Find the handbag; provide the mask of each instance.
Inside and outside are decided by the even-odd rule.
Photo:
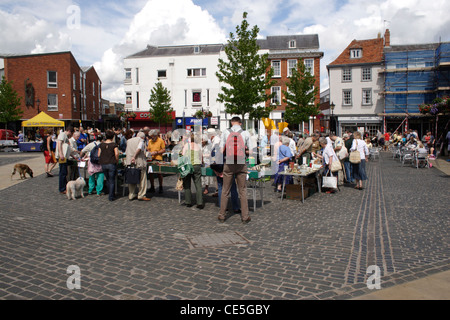
[[[361,161],[361,156],[359,151],[357,150],[353,151],[351,151],[350,154],[349,158],[349,162],[355,164],[359,164]],[[355,139],[356,147],[356,149],[358,145],[358,141],[356,140]]]
[[[334,177],[331,172],[329,170],[330,176],[323,176],[322,181],[322,186],[323,188],[327,188],[336,189],[337,187],[337,177]]]
[[[139,184],[140,182],[141,169],[134,167],[129,166],[125,168],[124,173],[124,183],[127,184]]]
[[[331,171],[334,172],[341,170],[342,170],[342,168],[341,164],[339,160],[333,160],[332,163],[331,167]]]

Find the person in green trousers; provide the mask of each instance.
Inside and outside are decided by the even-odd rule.
[[[102,171],[102,166],[98,164],[94,164],[90,162],[89,158],[89,154],[96,145],[101,143],[103,139],[103,135],[98,135],[96,141],[89,143],[87,146],[83,148],[79,156],[87,160],[88,172],[90,176],[88,182],[88,194],[94,194],[94,188],[98,197],[103,194],[104,174]]]

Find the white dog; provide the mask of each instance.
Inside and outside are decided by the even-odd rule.
[[[71,199],[75,200],[77,199],[75,198],[80,196],[84,198],[83,188],[84,188],[86,184],[84,178],[80,177],[78,179],[73,181],[69,181],[66,186],[66,194],[68,199],[71,200]]]

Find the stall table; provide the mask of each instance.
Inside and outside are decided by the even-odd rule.
[[[319,168],[321,169],[314,169],[305,173],[301,173],[287,172],[288,171],[283,172],[279,172],[278,175],[285,176],[291,176],[295,177],[300,178],[300,182],[302,190],[302,203],[304,203],[304,183],[303,179],[314,174],[317,180],[319,192],[321,192],[320,174],[323,172],[323,168]],[[284,177],[283,182],[281,196],[281,201],[283,200],[286,181]]]

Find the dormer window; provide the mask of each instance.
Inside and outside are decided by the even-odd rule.
[[[296,48],[296,41],[294,40],[290,40],[289,43],[289,48]]]
[[[362,56],[362,49],[351,49],[350,52],[350,58],[354,59],[361,58]]]
[[[195,46],[194,49],[194,54],[196,54],[200,53],[200,46]]]

